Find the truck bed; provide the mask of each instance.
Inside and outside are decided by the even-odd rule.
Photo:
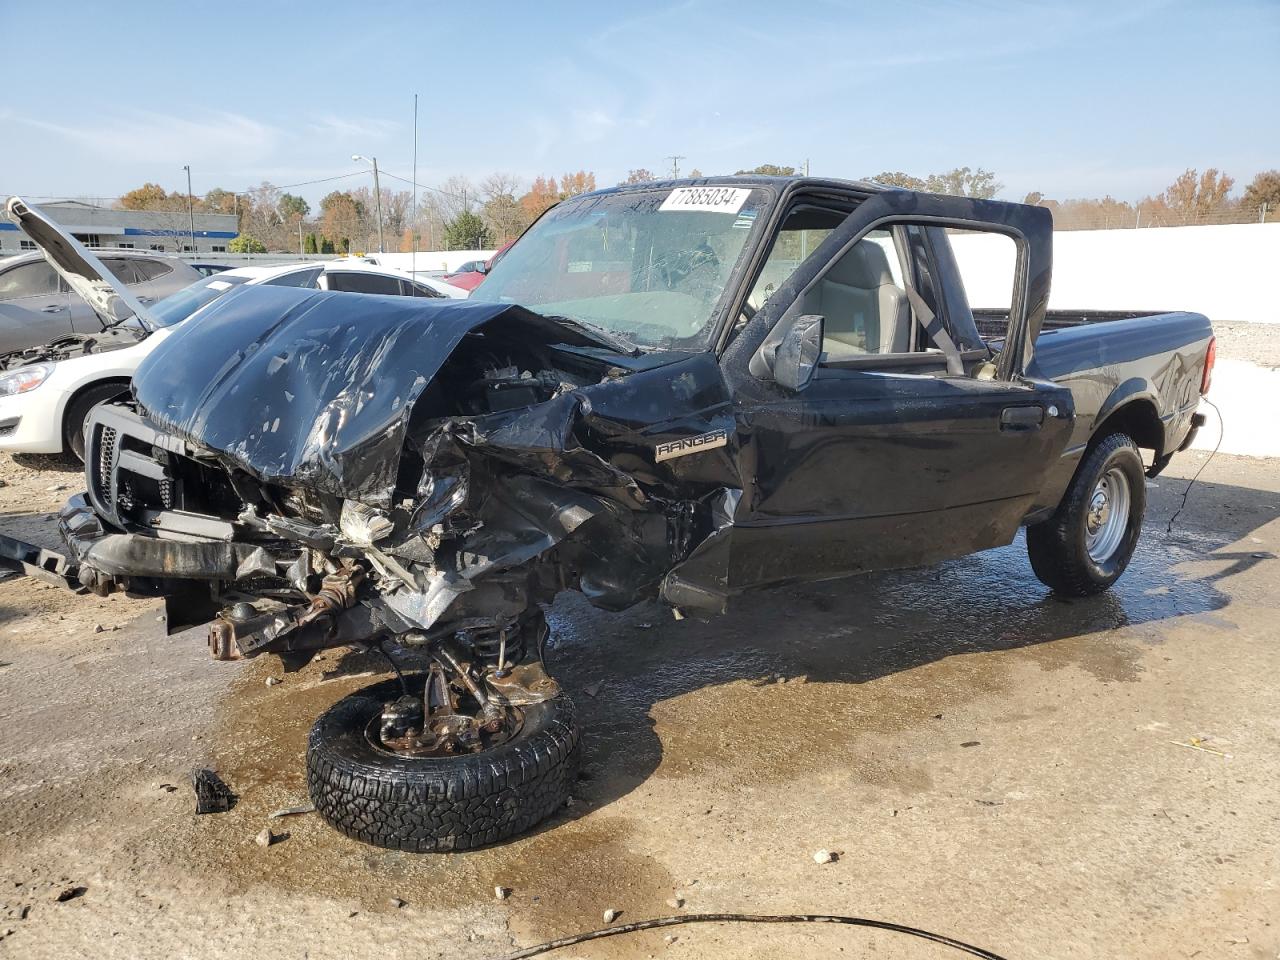
[[[1048,310],[1042,328],[1042,333],[1094,324],[1137,319],[1162,315],[1165,311],[1150,310],[1134,311],[1102,310]],[[979,332],[986,341],[1004,339],[1008,324],[1008,310],[984,308],[974,309],[972,313]]]

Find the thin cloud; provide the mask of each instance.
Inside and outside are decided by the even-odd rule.
[[[124,111],[114,115],[96,115],[92,121],[82,121],[74,125],[62,124],[20,115],[11,116],[12,121],[59,137],[78,145],[89,154],[114,159],[124,156],[144,157],[149,164],[182,164],[198,157],[234,157],[239,163],[252,163],[269,158],[281,140],[279,131],[266,124],[243,115],[227,112],[210,112],[198,120],[144,111]]]
[[[331,114],[326,114],[316,118],[309,124],[311,131],[321,136],[345,139],[384,139],[400,129],[401,124],[387,120],[363,118],[354,120]]]

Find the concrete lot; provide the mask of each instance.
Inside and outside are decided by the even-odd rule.
[[[266,659],[238,665],[211,662],[198,633],[166,639],[155,603],[79,597],[23,579],[0,583],[0,956],[488,958],[554,936],[596,927],[610,906],[628,920],[675,912],[664,902],[678,892],[690,911],[850,913],[926,927],[1012,957],[1273,958],[1280,954],[1280,646],[1280,473],[1274,461],[1219,456],[1208,467],[1171,534],[1164,527],[1204,454],[1187,454],[1151,486],[1147,529],[1134,564],[1113,593],[1084,602],[1057,602],[1033,578],[1021,543],[935,568],[758,594],[715,623],[677,622],[655,605],[612,617],[566,597],[553,610],[552,669],[575,695],[586,721],[585,772],[574,805],[530,836],[474,853],[414,857],[345,840],[311,814],[272,822],[290,836],[265,851],[252,843],[269,811],[305,800],[302,755],[311,720],[380,665],[335,651],[293,675]],[[777,928],[705,926],[639,934],[561,952],[555,957],[951,957],[943,948],[886,934],[813,926]],[[48,512],[80,483],[70,467],[2,459],[1,530],[49,538]],[[186,774],[196,765],[213,765],[242,798],[231,813],[196,818]],[[811,856],[820,847],[840,852],[839,862],[819,867]],[[50,893],[79,886],[82,895],[56,903]],[[514,888],[510,900],[494,900],[494,885]]]

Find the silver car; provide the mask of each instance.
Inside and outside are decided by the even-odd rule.
[[[101,322],[88,304],[71,290],[39,252],[0,260],[0,354],[41,346],[66,334],[95,332],[101,329]],[[161,299],[201,279],[202,274],[184,261],[137,252],[111,250],[97,253],[103,264],[143,304]]]

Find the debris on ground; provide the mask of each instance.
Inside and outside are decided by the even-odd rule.
[[[258,833],[254,840],[259,847],[266,848],[270,847],[277,840],[277,836],[269,828],[265,828]]]
[[[604,923],[612,923],[616,921],[621,914],[621,911],[611,908],[604,910],[603,917]]]
[[[813,859],[816,864],[825,864],[835,862],[839,859],[838,853],[825,849],[820,849],[813,854]]]
[[[206,768],[200,768],[192,772],[191,781],[196,797],[196,814],[203,814],[227,812],[234,806],[237,797],[213,770]]]
[[[512,890],[511,888],[500,886],[495,886],[494,891],[495,898],[499,900],[504,900],[511,896]]]
[[[671,897],[666,901],[666,905],[674,909],[679,909],[683,907],[685,902],[683,898],[679,896]]]
[[[1233,758],[1233,754],[1217,749],[1208,745],[1210,743],[1215,741],[1213,737],[1192,737],[1185,741],[1177,740],[1168,741],[1172,744],[1208,753],[1228,759]]]
[[[93,630],[94,634],[105,632],[105,627],[100,623],[94,625]]]
[[[316,806],[314,803],[301,803],[294,807],[285,807],[279,810],[273,810],[267,814],[267,820],[278,820],[282,817],[291,817],[296,816],[301,813],[316,813]]]
[[[587,695],[594,698],[597,696],[602,686],[602,682],[594,682],[583,687],[583,692]]]
[[[396,909],[401,909],[407,905],[407,901],[397,897],[388,898],[389,905]]]
[[[963,742],[959,745],[963,748],[966,748],[981,745],[981,741],[969,741]]]
[[[77,885],[75,886],[65,886],[55,888],[51,895],[52,902],[63,903],[80,897],[87,893],[87,887]]]
[[[283,682],[281,679],[273,676],[268,676],[265,680],[265,685],[269,687],[277,685]]]

